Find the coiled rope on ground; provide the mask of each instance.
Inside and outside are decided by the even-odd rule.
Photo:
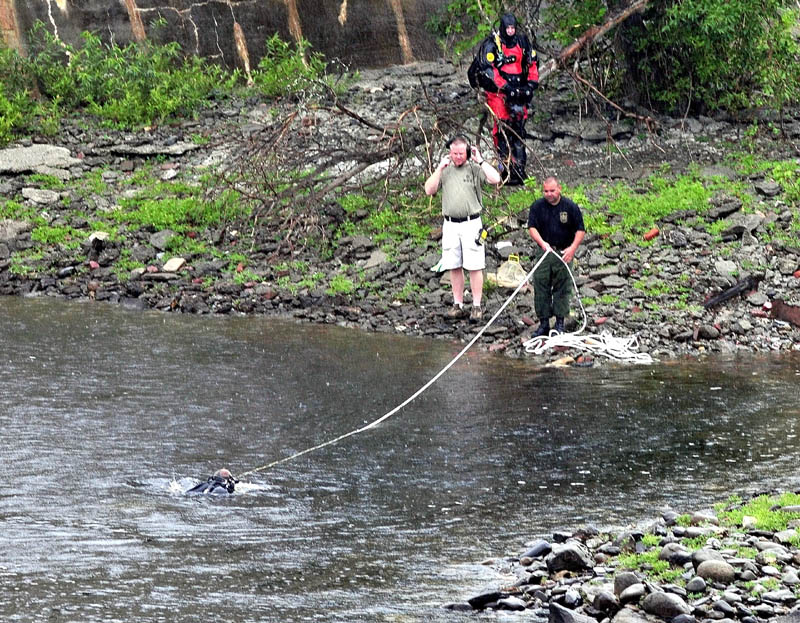
[[[636,338],[614,338],[604,332],[601,336],[591,335],[578,335],[586,328],[586,312],[578,296],[583,319],[580,329],[574,333],[552,334],[527,340],[524,345],[526,352],[538,354],[556,346],[567,346],[606,356],[617,361],[632,363],[652,363],[652,358],[646,353],[634,352],[638,345]],[[377,419],[359,428],[293,454],[238,474],[239,479],[245,476],[263,471],[323,448],[376,427],[397,413],[423,393],[449,370],[485,333],[529,281],[548,253],[552,253],[563,262],[562,258],[551,249],[544,253],[511,294],[490,319],[462,349],[459,353],[434,376],[404,401]],[[567,266],[574,288],[578,291],[574,277]]]

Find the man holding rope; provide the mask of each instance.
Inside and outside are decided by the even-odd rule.
[[[564,321],[569,312],[569,303],[571,291],[571,280],[568,266],[585,236],[585,230],[581,210],[575,202],[561,195],[562,189],[557,179],[551,175],[543,181],[543,198],[538,199],[531,205],[528,220],[529,234],[538,247],[535,259],[538,261],[542,254],[548,251],[559,253],[563,262],[549,253],[533,275],[534,287],[534,308],[541,323],[533,337],[546,336],[550,333],[550,317],[555,315],[556,321],[554,329],[558,334],[565,331]]]

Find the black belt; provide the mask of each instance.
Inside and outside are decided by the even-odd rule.
[[[474,214],[464,217],[454,217],[444,216],[444,220],[456,223],[460,223],[475,219],[480,217],[480,214]]]

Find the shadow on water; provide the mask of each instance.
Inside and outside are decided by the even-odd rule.
[[[422,396],[379,427],[249,477],[242,491],[226,499],[192,498],[180,492],[223,465],[240,474],[365,425],[406,399],[453,358],[462,345],[253,318],[188,317],[40,300],[0,299],[3,458],[14,478],[0,493],[4,546],[0,613],[4,620],[207,620],[208,610],[235,621],[335,621],[462,620],[440,606],[503,583],[497,572],[478,563],[486,557],[518,553],[529,538],[588,523],[603,526],[650,520],[668,505],[682,512],[709,505],[731,494],[798,485],[797,408],[798,358],[747,357],[703,363],[691,361],[645,367],[606,366],[594,369],[540,369],[527,362],[470,352]]]

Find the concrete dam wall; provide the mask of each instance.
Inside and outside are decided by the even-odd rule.
[[[4,44],[26,54],[28,32],[38,20],[59,39],[76,47],[81,46],[80,32],[90,31],[121,46],[131,41],[149,39],[159,43],[178,41],[185,52],[213,59],[229,68],[254,68],[264,53],[266,40],[277,33],[286,41],[309,40],[314,51],[322,52],[328,59],[337,58],[355,68],[379,67],[437,58],[441,54],[434,38],[425,26],[426,22],[446,4],[446,0],[42,0],[0,0],[0,27]]]

